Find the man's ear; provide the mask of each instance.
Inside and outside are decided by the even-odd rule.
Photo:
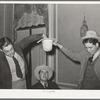
[[[99,47],[99,43],[96,43],[96,46]]]

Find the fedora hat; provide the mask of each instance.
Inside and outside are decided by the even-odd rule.
[[[45,65],[39,65],[41,66],[37,66],[34,72],[36,78],[39,80],[39,72],[40,70],[44,70],[48,71],[49,74],[48,79],[50,79],[51,78],[53,74],[53,70],[49,67]]]
[[[100,36],[94,31],[87,31],[85,36],[81,38],[82,40],[91,38],[96,39],[99,41],[100,41]]]

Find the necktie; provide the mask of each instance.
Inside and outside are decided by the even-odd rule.
[[[90,64],[92,62],[93,58],[93,56],[89,57]]]
[[[48,84],[44,83],[44,87],[46,90],[47,86],[47,85]]]
[[[22,73],[18,62],[16,58],[14,57],[13,56],[14,63],[15,61],[16,72],[17,76],[22,79],[23,78],[23,74]]]

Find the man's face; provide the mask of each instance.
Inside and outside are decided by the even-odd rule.
[[[44,70],[41,70],[39,74],[40,81],[46,82],[48,79],[48,71]]]
[[[86,49],[90,55],[94,55],[98,50],[99,49],[99,45],[100,44],[96,43],[96,45],[95,45],[91,43],[86,43],[84,44]]]
[[[13,57],[15,52],[14,49],[13,45],[11,44],[7,45],[9,46],[5,46],[3,47],[3,51],[7,56],[12,57]]]

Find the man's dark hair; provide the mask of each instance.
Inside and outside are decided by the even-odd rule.
[[[4,37],[0,39],[0,48],[2,51],[3,47],[4,46],[9,46],[7,45],[12,44],[13,46],[13,42],[7,37]]]
[[[37,73],[40,74],[41,70]]]
[[[93,43],[91,44],[96,45],[96,43],[100,44],[98,40],[93,38],[87,38],[89,39],[84,39],[83,42],[83,44],[89,43]],[[100,46],[100,45],[99,44],[99,46]]]

